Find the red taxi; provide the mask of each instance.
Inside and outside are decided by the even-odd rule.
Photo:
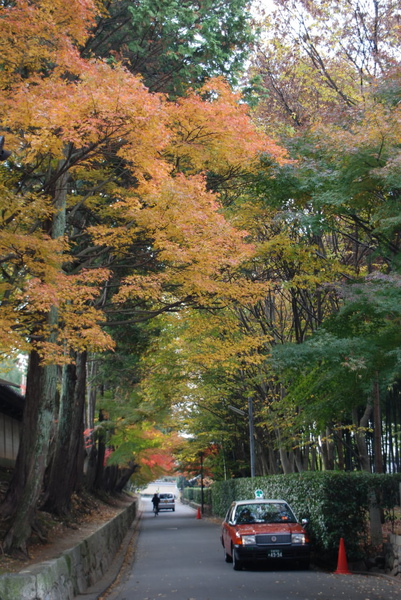
[[[234,570],[240,570],[246,562],[267,561],[296,561],[304,568],[309,568],[310,556],[310,545],[307,533],[304,528],[297,520],[290,506],[283,500],[257,499],[233,502],[228,511],[222,526],[221,540],[223,547],[226,562],[232,562]]]

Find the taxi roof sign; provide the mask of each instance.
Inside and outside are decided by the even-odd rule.
[[[258,489],[256,490],[255,491],[255,498],[258,499],[262,499],[264,498],[264,494],[263,490],[259,489]]]

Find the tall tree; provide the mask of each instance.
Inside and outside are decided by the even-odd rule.
[[[58,10],[44,1],[32,6],[22,1],[3,10],[4,66],[2,73],[5,92],[1,110],[10,143],[19,158],[4,165],[2,183],[7,201],[4,212],[3,303],[4,324],[13,332],[12,338],[3,337],[4,350],[19,348],[32,349],[29,381],[43,381],[43,392],[28,398],[32,419],[24,421],[23,439],[29,426],[35,438],[29,448],[38,448],[41,459],[36,461],[35,489],[28,507],[19,503],[21,481],[27,483],[26,460],[35,461],[34,454],[23,450],[3,511],[16,514],[5,548],[24,547],[46,466],[51,430],[47,423],[55,418],[56,401],[54,372],[56,365],[67,365],[60,407],[61,423],[76,422],[67,418],[72,400],[79,394],[77,423],[82,413],[82,390],[71,395],[72,357],[76,356],[82,372],[85,351],[112,348],[113,342],[102,326],[110,314],[123,311],[129,319],[146,317],[183,305],[225,302],[254,293],[238,272],[238,265],[253,251],[244,240],[246,234],[235,229],[221,216],[218,197],[206,188],[206,179],[201,173],[213,163],[216,172],[226,176],[240,167],[252,168],[257,155],[264,151],[281,157],[283,153],[269,138],[253,129],[246,108],[220,79],[180,101],[180,109],[160,96],[150,94],[141,82],[120,65],[81,58],[78,46],[89,38],[85,25],[92,25],[96,10],[91,4],[72,3]],[[47,54],[40,51],[51,35],[53,43]],[[19,34],[26,40],[25,53],[20,53]],[[70,493],[74,467],[70,471],[66,493]],[[53,252],[45,252],[44,242],[50,240]],[[241,146],[237,139],[246,132],[247,142]],[[57,446],[54,460],[64,455]],[[65,430],[58,440],[68,440]],[[51,28],[43,25],[50,17]],[[52,390],[45,382],[52,381]],[[73,452],[79,452],[79,442]]]
[[[270,195],[267,201],[287,222],[297,224],[302,253],[303,240],[315,243],[315,252],[322,260],[318,275],[320,279],[313,302],[306,302],[304,286],[292,298],[290,318],[294,324],[298,322],[299,308],[306,309],[306,324],[318,313],[321,297],[327,298],[326,312],[320,312],[320,324],[343,303],[336,281],[342,285],[353,276],[398,269],[399,253],[398,191],[399,185],[395,168],[391,180],[387,177],[392,167],[398,160],[398,151],[393,145],[392,132],[396,131],[397,101],[399,86],[397,6],[392,2],[310,2],[277,0],[272,15],[267,21],[267,33],[254,64],[261,95],[255,117],[270,130],[279,125],[281,139],[297,162],[279,169],[278,182],[267,181],[260,189]],[[378,398],[373,370],[367,394],[362,395],[355,390],[355,401],[364,397],[366,404],[353,411],[355,423],[372,424],[373,397]],[[336,375],[331,371],[332,387],[327,384],[328,372],[320,365],[317,370],[312,369],[309,384],[313,386],[313,378],[320,382],[319,369],[326,384],[319,397],[322,404],[336,397]],[[314,329],[309,326],[304,330],[298,327],[297,342],[304,342]],[[302,390],[309,374],[299,373],[292,384]],[[338,272],[326,273],[325,261],[335,258]],[[380,436],[381,427],[376,416],[376,441]],[[350,416],[353,398],[348,398]],[[361,428],[357,435],[361,443]]]

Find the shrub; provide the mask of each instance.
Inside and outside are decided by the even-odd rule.
[[[192,502],[199,505],[202,503],[201,494],[201,487],[188,487],[183,490],[183,496],[186,501]],[[204,502],[205,505],[211,505],[211,487],[205,488],[207,487],[203,488]]]

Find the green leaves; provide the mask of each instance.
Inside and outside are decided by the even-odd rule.
[[[174,96],[182,95],[186,88],[200,86],[207,78],[219,75],[225,75],[231,82],[235,81],[250,49],[253,38],[248,0],[224,0],[218,3],[208,0],[195,3],[190,0],[179,1],[175,0],[141,0],[137,2],[126,1],[110,3],[110,17],[105,17],[96,31],[96,38],[87,45],[87,53],[93,48],[107,56],[111,52],[124,61],[132,72],[141,74],[146,85],[153,91],[168,92]]]

